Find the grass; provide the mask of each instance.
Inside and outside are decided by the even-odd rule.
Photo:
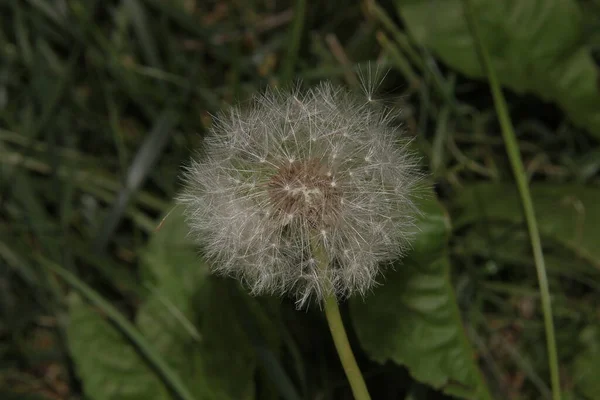
[[[198,148],[215,111],[232,102],[240,101],[269,84],[285,84],[297,78],[307,87],[324,78],[351,85],[356,83],[352,67],[378,61],[391,69],[380,91],[385,102],[403,109],[399,118],[424,155],[424,166],[435,177],[437,193],[453,217],[461,215],[454,201],[473,181],[511,182],[511,170],[486,84],[465,78],[447,69],[427,50],[419,48],[394,16],[392,4],[365,7],[349,1],[315,8],[304,2],[220,2],[141,0],[108,1],[88,0],[58,1],[27,0],[1,3],[0,68],[0,396],[66,399],[81,397],[82,386],[68,351],[66,297],[70,290],[61,274],[51,273],[41,259],[80,279],[127,319],[133,315],[149,290],[141,285],[139,265],[145,246],[178,190],[180,166]],[[470,337],[497,398],[542,398],[550,393],[542,317],[533,300],[538,300],[533,260],[526,249],[522,249],[524,225],[478,220],[476,224],[454,227],[450,248],[456,292]],[[549,103],[508,92],[507,97],[527,177],[534,182],[576,182],[596,187],[599,182],[598,144]],[[318,317],[310,313],[285,319],[284,355],[279,358],[263,353],[266,376],[258,386],[264,398],[348,398],[350,391],[332,348],[318,339],[327,330]],[[576,377],[569,371],[584,350],[577,335],[597,323],[599,270],[557,241],[544,241],[557,330],[557,344],[564,392],[574,391]],[[425,398],[443,395],[414,381],[401,366],[373,364],[364,353],[356,355],[369,385],[382,390],[373,398]],[[532,111],[522,114],[523,103]]]
[[[464,0],[465,10],[473,36],[477,43],[478,52],[484,69],[489,81],[507,152],[519,191],[522,205],[525,215],[539,283],[545,328],[553,399],[560,400],[562,396],[559,367],[556,345],[555,332],[549,287],[540,234],[531,195],[512,122],[508,113],[506,102],[501,90],[500,84],[494,70],[489,53],[483,42],[472,3],[468,0]]]

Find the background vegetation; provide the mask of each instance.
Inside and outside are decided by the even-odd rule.
[[[378,91],[382,100],[398,108],[398,118],[423,154],[423,166],[435,183],[435,193],[422,204],[426,210],[413,251],[367,299],[355,298],[342,306],[354,349],[374,399],[443,399],[447,398],[550,399],[548,362],[536,275],[522,211],[491,98],[460,0],[417,0],[370,2],[243,1],[229,0],[5,0],[0,2],[0,394],[3,399],[256,399],[348,399],[351,394],[320,311],[297,312],[289,299],[249,297],[234,281],[209,277],[202,259],[186,238],[186,228],[172,200],[179,188],[180,167],[199,145],[211,121],[211,113],[273,84],[287,84],[300,79],[306,88],[325,78],[359,89],[355,67],[379,64],[390,70]],[[596,0],[473,0],[483,39],[505,92],[532,191],[545,253],[553,302],[563,399],[600,399],[600,101],[600,2]]]

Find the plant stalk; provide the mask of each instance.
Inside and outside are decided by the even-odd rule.
[[[330,288],[326,288],[323,303],[326,319],[339,357],[345,373],[350,385],[355,400],[371,400],[366,384],[357,363],[352,350],[344,327],[336,297],[331,292]],[[329,259],[320,245],[315,245],[313,241],[313,253],[317,261],[320,270],[323,274],[329,266]]]
[[[474,11],[472,0],[463,0],[467,19],[474,38],[476,47],[489,82],[499,120],[506,149],[519,191],[527,225],[537,273],[544,320],[553,400],[561,400],[561,394],[559,368],[551,304],[551,300],[541,241],[529,188],[517,141],[507,107],[499,82],[492,65],[490,56],[482,41]]]
[[[348,340],[335,296],[327,295],[324,301],[324,305],[326,317],[333,340],[338,354],[344,370],[351,387],[355,400],[371,400],[364,380],[353,353]]]

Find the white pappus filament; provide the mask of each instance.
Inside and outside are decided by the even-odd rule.
[[[328,82],[305,92],[274,90],[255,96],[246,108],[236,107],[217,115],[201,154],[190,162],[184,174],[184,190],[177,200],[184,205],[190,230],[204,250],[214,272],[239,278],[255,294],[268,293],[293,294],[301,308],[310,298],[322,299],[325,294],[334,294],[339,300],[355,293],[365,294],[374,284],[382,263],[400,257],[409,245],[416,208],[411,198],[422,175],[418,171],[416,158],[409,152],[401,130],[389,124],[390,110]],[[314,252],[315,245],[322,249],[330,264],[319,267]]]

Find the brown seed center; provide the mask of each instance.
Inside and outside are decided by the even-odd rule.
[[[296,218],[302,218],[313,228],[325,228],[336,223],[339,213],[341,196],[333,176],[318,160],[301,160],[288,163],[280,167],[277,174],[272,177],[268,184],[270,198],[276,217],[281,218],[286,225]]]

